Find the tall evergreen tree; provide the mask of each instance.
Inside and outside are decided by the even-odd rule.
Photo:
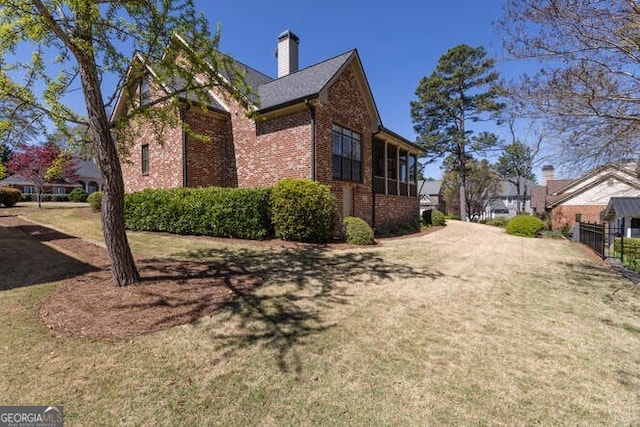
[[[498,174],[516,187],[517,199],[517,212],[519,213],[525,209],[525,204],[527,189],[524,180],[535,181],[535,175],[533,172],[533,157],[531,148],[517,140],[512,143],[504,147],[502,153],[495,164],[495,168]]]
[[[136,88],[132,83],[144,78],[144,67],[129,67],[135,51],[152,63],[155,75],[160,81],[181,82],[183,98],[204,100],[212,86],[224,86],[240,99],[244,99],[248,92],[241,73],[234,70],[230,60],[218,52],[219,33],[211,34],[206,18],[195,11],[193,0],[155,0],[141,1],[119,0],[0,0],[0,99],[9,99],[47,117],[60,129],[67,129],[69,124],[87,125],[90,140],[95,144],[99,165],[105,180],[102,213],[103,232],[115,283],[119,286],[134,284],[140,279],[127,239],[124,226],[124,185],[118,150],[111,131],[118,131],[121,142],[127,143],[129,123],[142,115],[159,130],[168,125],[179,126],[177,92],[170,93],[144,105],[135,104],[135,96],[130,96],[127,111],[115,124],[110,122],[107,109],[112,108],[122,90],[132,95]],[[68,94],[80,87],[86,111],[78,113],[70,107]],[[30,61],[21,61],[17,51],[32,51]],[[114,87],[106,86],[109,81],[119,82]],[[176,34],[188,43],[178,43]]]
[[[467,45],[460,45],[451,49],[440,58],[435,70],[430,76],[421,79],[415,93],[418,99],[411,102],[411,113],[415,131],[418,135],[417,143],[426,149],[427,161],[433,161],[447,154],[453,155],[458,164],[459,182],[460,214],[462,220],[468,219],[466,196],[466,174],[465,161],[469,153],[480,153],[498,144],[496,135],[489,133],[482,133],[477,136],[472,136],[473,131],[468,128],[467,123],[485,119],[492,113],[498,113],[504,106],[499,101],[500,91],[496,84],[499,76],[494,69],[495,61],[487,56],[484,47],[473,48]]]

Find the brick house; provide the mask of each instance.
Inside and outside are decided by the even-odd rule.
[[[208,142],[202,142],[190,136],[179,127],[166,130],[162,136],[163,144],[158,145],[152,131],[141,124],[141,136],[131,148],[123,163],[126,193],[149,188],[165,188],[215,186],[232,187],[272,186],[282,179],[292,177],[309,178],[330,186],[336,198],[338,218],[350,215],[361,217],[373,226],[418,219],[419,210],[417,183],[417,157],[423,153],[421,148],[383,126],[357,51],[351,50],[311,66],[298,70],[298,36],[286,30],[278,38],[278,78],[274,79],[237,61],[235,65],[245,72],[245,80],[252,90],[253,98],[248,100],[256,113],[249,118],[246,107],[219,89],[212,90],[206,111],[199,107],[184,108],[179,115],[193,130],[212,139]],[[124,90],[112,116],[116,119],[126,104]],[[140,94],[154,88],[145,87],[144,79],[137,90]],[[143,58],[137,57],[133,60],[145,64]]]
[[[543,166],[542,173],[542,185],[532,188],[532,208],[534,213],[548,213],[554,230],[560,230],[565,223],[572,227],[578,222],[601,222],[601,215],[612,197],[635,197],[640,196],[640,180],[636,163],[620,166],[612,164],[602,166],[576,179],[555,179],[553,166]]]

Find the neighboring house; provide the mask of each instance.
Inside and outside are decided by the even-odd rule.
[[[104,179],[96,163],[90,160],[83,161],[78,161],[79,166],[76,173],[77,175],[77,183],[89,194],[103,189]]]
[[[436,209],[444,213],[446,212],[446,208],[444,200],[442,196],[442,180],[418,180],[418,190],[420,205],[420,214],[421,216],[423,211]]]
[[[122,165],[126,192],[133,192],[148,188],[198,187],[206,186],[242,187],[275,185],[280,179],[292,177],[309,178],[330,186],[335,196],[339,218],[351,215],[361,217],[373,226],[416,219],[419,211],[417,180],[417,158],[424,152],[421,148],[383,126],[357,51],[352,50],[298,71],[298,36],[286,30],[278,39],[278,78],[274,79],[237,61],[235,65],[245,71],[245,80],[252,87],[253,98],[245,100],[256,113],[250,119],[247,115],[247,106],[233,99],[220,88],[213,89],[207,111],[199,107],[185,108],[180,112],[182,120],[196,132],[210,136],[211,142],[200,142],[177,127],[164,132],[162,145],[158,145],[147,123],[141,123],[141,136],[131,148]],[[145,84],[144,78],[138,87],[136,95],[168,89],[153,81]],[[128,91],[123,91],[114,112],[113,121],[126,111]],[[133,62],[147,68],[150,76],[153,70],[139,54]],[[178,37],[178,41],[188,48],[188,43]]]
[[[0,186],[5,187],[10,187],[15,188],[21,191],[23,197],[34,196],[37,194],[36,188],[32,182],[26,178],[18,174],[14,174],[0,181]],[[72,189],[78,187],[77,183],[64,180],[60,180],[44,184],[44,194],[65,195],[72,191]]]
[[[76,180],[58,180],[44,184],[44,194],[62,195],[70,193],[75,188],[80,187],[89,193],[102,189],[103,183],[103,178],[97,166],[93,161],[88,160],[86,161],[76,161],[78,166]],[[0,186],[10,187],[19,189],[24,196],[36,195],[36,189],[33,183],[26,178],[17,174],[14,174],[0,181]]]
[[[621,233],[625,237],[629,237],[640,238],[640,197],[612,197],[603,214],[603,220],[610,224],[610,229],[614,229]]]
[[[514,216],[518,213],[518,203],[520,206],[520,212],[532,213],[531,200],[532,189],[537,185],[532,181],[524,178],[520,178],[520,197],[518,197],[518,193],[516,185],[508,180],[502,179],[498,188],[498,192],[487,208],[487,218],[501,217],[510,218]],[[524,200],[524,211],[522,208],[522,200]]]
[[[635,163],[623,166],[608,164],[598,168],[577,179],[568,179],[558,180],[554,179],[554,169],[550,166],[543,167],[542,185],[534,187],[532,195],[532,207],[534,212],[540,214],[546,213],[550,218],[553,229],[560,230],[566,223],[571,228],[578,222],[600,222],[602,213],[612,197],[635,197],[640,196],[640,181]]]

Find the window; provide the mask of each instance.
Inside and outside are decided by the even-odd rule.
[[[400,160],[400,181],[403,182],[407,182],[408,178],[408,153],[405,151],[400,151],[399,162]]]
[[[361,135],[337,125],[333,125],[332,141],[333,167],[333,179],[352,181],[361,181]]]
[[[35,186],[25,186],[23,189],[25,194],[36,194],[36,190]]]
[[[415,185],[417,182],[417,159],[415,155],[410,155],[409,158],[409,167],[408,165],[409,173],[409,183]]]
[[[576,223],[580,223],[582,220],[582,214],[580,213],[576,213],[575,216],[575,221]]]
[[[144,144],[141,148],[141,157],[142,173],[144,174],[148,174],[149,172],[149,146],[148,144]]]
[[[374,139],[373,146],[373,160],[374,176],[381,177],[385,177],[384,155],[385,145],[384,141],[378,139]]]
[[[145,105],[149,103],[150,95],[150,81],[148,73],[147,75],[143,76],[140,81],[140,94],[139,92],[140,98],[140,104],[141,106]]]
[[[397,147],[388,143],[387,148],[387,179],[397,180],[397,161],[398,163],[397,154]]]
[[[52,190],[52,194],[63,195],[61,194],[66,194],[66,189],[63,187],[53,187]]]

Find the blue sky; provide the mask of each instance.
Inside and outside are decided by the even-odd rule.
[[[463,43],[473,46],[484,46],[490,56],[498,61],[497,69],[504,77],[513,78],[520,74],[527,65],[505,61],[501,41],[492,23],[501,17],[504,0],[460,0],[434,1],[396,0],[392,2],[329,0],[314,2],[285,0],[276,2],[219,0],[213,1],[200,0],[196,3],[212,24],[220,23],[222,27],[221,50],[252,67],[274,77],[277,73],[275,53],[278,34],[288,28],[300,37],[300,68],[308,66],[354,48],[358,50],[384,125],[411,140],[415,139],[410,116],[410,102],[416,98],[414,93],[420,79],[433,71],[441,55],[454,46]],[[489,124],[478,130],[494,131],[506,140],[511,138],[506,129]],[[439,162],[427,168],[427,176],[440,177]]]

